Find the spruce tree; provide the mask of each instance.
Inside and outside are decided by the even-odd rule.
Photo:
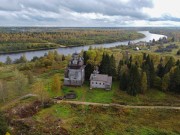
[[[166,64],[164,70],[164,74],[168,73],[170,71],[174,64],[173,59],[172,57],[171,57]]]
[[[105,73],[105,68],[106,62],[105,55],[104,52],[102,58],[99,69],[100,73]]]
[[[12,64],[12,59],[8,56],[7,55],[6,62],[4,63],[8,64]]]
[[[176,66],[180,66],[180,60],[177,60],[176,62]]]
[[[118,66],[117,71],[117,75],[118,79],[120,79],[121,69],[124,63],[123,64],[123,60],[120,60]]]
[[[162,57],[160,61],[160,62],[157,67],[157,77],[158,75],[161,79],[164,75],[164,69]]]
[[[149,68],[150,71],[150,75],[149,73],[150,77],[149,75],[150,81],[150,87],[152,88],[154,84],[154,80],[156,76],[154,67],[154,63],[152,59],[150,62],[150,66],[149,64],[150,70]]]
[[[129,68],[129,70],[132,64],[132,55],[131,55],[128,61],[127,66]]]
[[[151,61],[149,54],[146,58],[147,59],[143,62],[142,66],[142,70],[145,72],[146,72],[148,85],[148,89],[150,87],[153,87],[154,80],[156,76],[154,67],[154,63],[152,59]]]
[[[146,53],[143,53],[143,61],[146,60]]]
[[[86,66],[87,62],[87,61],[89,58],[87,54],[87,51],[84,51],[83,53],[84,63]]]
[[[133,95],[131,96],[136,96],[137,94],[140,90],[140,75],[138,69],[136,65],[132,64],[129,72],[129,78],[128,89],[127,90],[128,94]]]
[[[102,60],[100,66],[99,70],[100,68],[100,73],[103,74],[109,74],[110,72],[110,67],[111,63],[110,62],[110,58],[108,54],[103,54]]]
[[[94,70],[94,66],[90,65],[92,64],[87,64],[85,68],[85,80],[87,80],[87,82],[90,78],[91,72],[92,74]]]
[[[128,86],[129,82],[129,74],[125,72],[124,71],[120,77],[120,82],[119,80],[120,84],[119,82],[119,88],[124,91],[127,91]]]
[[[112,76],[113,80],[117,79],[116,78],[116,63],[115,59],[113,55],[112,54],[110,58],[110,62],[109,69],[110,69],[108,74],[111,76]]]
[[[175,72],[171,73],[170,78],[170,83],[169,88],[170,90],[180,94],[180,66],[177,66],[174,71]]]
[[[167,91],[169,86],[170,80],[169,74],[165,74],[162,79],[162,83],[161,88],[163,91]]]
[[[147,77],[146,72],[143,72],[141,78],[141,86],[140,84],[141,88],[141,93],[144,94],[145,94],[148,88],[147,85]]]

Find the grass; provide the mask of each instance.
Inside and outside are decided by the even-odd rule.
[[[179,117],[180,119],[179,111],[168,110],[164,110],[132,109],[119,108],[109,107],[111,108],[105,107],[99,107],[91,106],[77,105],[57,104],[47,109],[44,109],[34,116],[35,120],[42,121],[48,116],[54,119],[61,119],[61,123],[60,126],[66,129],[69,133],[74,135],[85,134],[89,135],[93,134],[104,135],[131,135],[161,135],[159,134],[166,135],[176,135],[180,134]]]
[[[165,92],[155,89],[151,89],[146,92],[146,94],[138,94],[136,97],[128,95],[126,91],[119,90],[119,86],[118,82],[113,82],[112,89],[113,90],[107,91],[103,89],[93,89],[91,90],[90,91],[88,82],[87,82],[81,87],[71,87],[65,86],[62,88],[62,92],[65,94],[66,94],[72,90],[77,94],[77,99],[75,99],[73,100],[89,102],[108,103],[117,103],[121,104],[138,105],[171,105],[180,106],[180,99],[179,95],[176,95],[172,93]]]
[[[66,94],[71,91],[73,90],[77,95],[77,99],[74,100],[89,102],[95,102],[104,103],[108,103],[112,102],[113,94],[114,91],[113,90],[107,91],[103,89],[94,89],[90,90],[89,87],[89,86],[88,82],[84,82],[86,83],[82,86],[80,87],[70,87],[64,86],[62,90],[64,94]]]

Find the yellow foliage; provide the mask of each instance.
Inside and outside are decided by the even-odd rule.
[[[59,92],[61,87],[60,76],[57,74],[53,76],[53,78],[51,87],[52,91],[57,93],[58,92]]]
[[[8,133],[7,131],[5,135],[10,135],[9,131]]]

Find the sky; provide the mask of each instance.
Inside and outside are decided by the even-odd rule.
[[[180,10],[179,6],[180,4],[180,0],[0,0],[0,26],[45,26],[68,27],[129,27],[131,26],[136,27],[145,26],[149,27],[154,26],[167,26],[180,27]]]

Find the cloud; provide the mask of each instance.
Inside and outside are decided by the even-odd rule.
[[[149,21],[169,21],[180,22],[180,18],[178,17],[174,17],[170,15],[163,15],[162,17],[156,18],[150,18]]]
[[[0,11],[0,19],[1,17],[0,24],[2,26],[10,25],[21,26],[19,25],[28,26],[32,26],[30,25],[37,26],[78,26],[88,26],[86,27],[93,26],[103,27],[106,26],[122,26],[127,25],[136,26],[138,22],[149,25],[153,22],[165,22],[166,20],[175,22],[179,22],[180,18],[176,16],[168,15],[161,15],[160,17],[152,16],[152,12],[156,4],[154,0],[91,0],[87,1],[83,0],[1,0]]]

